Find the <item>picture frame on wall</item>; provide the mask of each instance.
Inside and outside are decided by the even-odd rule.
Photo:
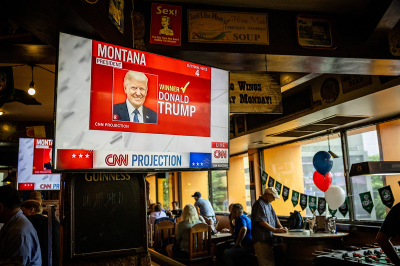
[[[296,27],[297,41],[299,45],[303,48],[316,49],[335,49],[337,46],[336,30],[335,25],[332,20],[328,17],[301,14],[296,17]]]

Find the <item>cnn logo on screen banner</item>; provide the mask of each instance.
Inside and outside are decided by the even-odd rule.
[[[212,142],[212,163],[228,163],[229,159],[229,155],[228,144],[227,142]]]
[[[105,159],[105,163],[109,166],[128,166],[128,156],[127,154],[123,155],[112,154],[108,154]]]

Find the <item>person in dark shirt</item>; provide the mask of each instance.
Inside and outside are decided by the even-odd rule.
[[[229,266],[234,265],[244,265],[248,255],[253,251],[253,246],[251,232],[251,221],[244,213],[242,204],[234,204],[232,207],[232,217],[235,221],[234,234],[234,243],[233,247],[224,251],[223,256],[225,265]]]
[[[175,216],[175,218],[179,218],[181,216],[182,210],[181,208],[180,210],[179,203],[180,202],[174,201],[173,200],[172,205],[173,211],[172,209],[171,214]]]
[[[48,265],[48,217],[42,216],[43,209],[41,205],[38,201],[32,200],[27,200],[21,204],[21,209],[23,213],[33,225],[37,232],[41,249],[42,261],[43,266]],[[59,251],[59,227],[60,227],[59,223],[56,219],[53,234],[55,234],[55,243],[53,243],[52,253],[53,261],[53,265],[58,265]]]
[[[384,252],[387,256],[395,265],[400,266],[400,259],[390,240],[393,237],[400,235],[400,203],[397,203],[389,212],[380,229],[377,235],[376,240]]]

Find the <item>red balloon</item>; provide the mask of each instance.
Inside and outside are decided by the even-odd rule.
[[[313,175],[313,179],[314,183],[321,191],[325,192],[328,190],[332,183],[332,175],[329,171],[329,173],[325,175],[320,174],[318,171],[315,171]]]

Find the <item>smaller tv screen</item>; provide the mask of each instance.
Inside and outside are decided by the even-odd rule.
[[[19,143],[18,173],[17,178],[17,186],[18,190],[60,190],[60,174],[53,174],[51,171],[53,161],[52,157],[53,139],[48,139],[20,138]]]

